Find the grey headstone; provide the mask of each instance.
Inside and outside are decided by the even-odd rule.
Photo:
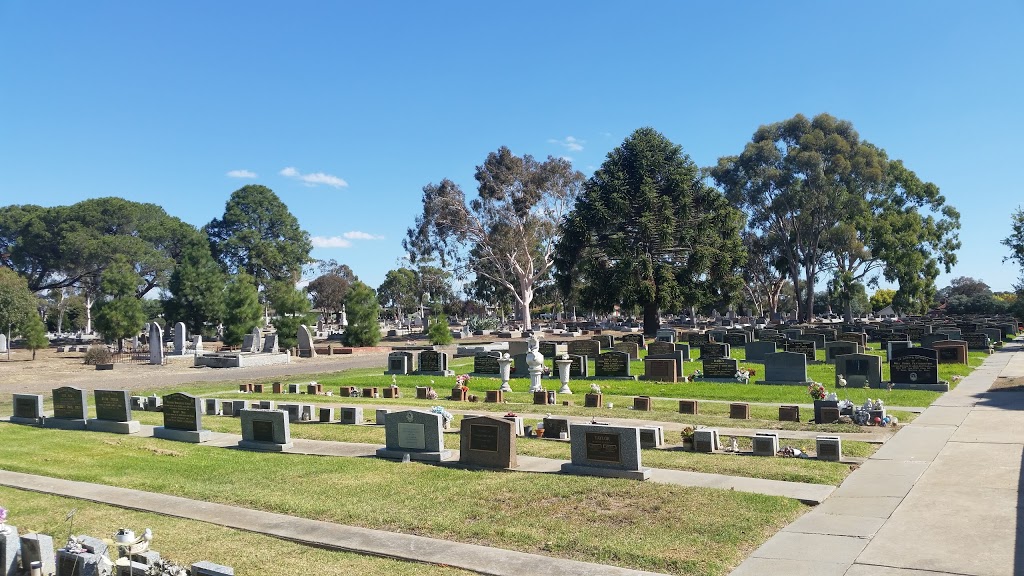
[[[234,571],[232,567],[225,566],[206,561],[203,561],[192,564],[190,572],[192,576],[234,576]]]
[[[184,322],[177,322],[174,327],[174,355],[181,355],[185,353],[186,329]]]
[[[262,353],[279,353],[278,342],[278,335],[275,333],[272,334],[268,334],[264,339],[262,347]]]
[[[561,466],[564,473],[622,477],[644,480],[650,478],[651,470],[641,466],[640,429],[633,427],[608,426],[592,424],[572,424],[571,429],[571,463]]]
[[[314,343],[312,335],[309,329],[306,325],[300,325],[297,335],[297,344],[300,356],[316,357],[317,355],[314,347]]]
[[[118,422],[127,422],[132,420],[131,405],[130,400],[129,391],[125,390],[95,390],[94,395],[95,407],[97,419]]]
[[[769,383],[792,384],[804,384],[808,383],[806,356],[800,353],[792,352],[777,352],[765,356],[765,371],[764,382]]]
[[[41,562],[42,566],[42,572],[44,575],[55,574],[56,570],[55,555],[55,551],[52,537],[44,534],[34,533],[25,535],[20,537],[21,547],[21,558],[23,566],[28,566],[33,562]]]
[[[751,362],[758,362],[763,363],[767,354],[774,353],[777,351],[777,346],[775,342],[767,341],[754,341],[747,343],[745,349],[746,357],[746,361]]]
[[[880,388],[882,379],[881,364],[881,357],[871,354],[858,354],[838,355],[835,362],[837,387],[839,375],[846,379],[848,387],[854,388],[863,387],[865,383],[872,388]]]
[[[283,410],[260,410],[244,409],[240,411],[241,422],[242,440],[239,444],[240,447],[260,450],[279,451],[292,447],[290,432],[289,419]]]
[[[18,563],[20,547],[20,539],[17,527],[8,525],[6,532],[0,532],[0,576],[15,576],[18,572]]]
[[[162,365],[164,360],[163,351],[163,331],[156,322],[150,323],[149,339],[150,365]]]
[[[451,452],[444,449],[442,420],[440,414],[415,410],[405,410],[386,414],[385,425],[386,447],[377,451],[378,456],[394,459],[402,459],[404,454],[409,454],[412,460],[444,460],[451,457]]]

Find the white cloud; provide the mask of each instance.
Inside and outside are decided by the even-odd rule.
[[[311,242],[314,248],[348,248],[352,245],[351,241],[339,236],[323,237],[325,236],[311,236]]]
[[[380,240],[385,238],[383,236],[375,235],[360,231],[350,231],[346,232],[342,235],[345,239],[354,240]]]
[[[238,169],[236,170],[231,170],[226,173],[226,176],[233,178],[237,178],[250,179],[257,178],[258,175],[254,172],[244,169]]]
[[[583,144],[587,143],[586,141],[578,139],[572,136],[568,136],[561,140],[551,139],[548,140],[549,143],[557,144],[565,148],[571,152],[576,152],[584,150]]]
[[[317,172],[305,174],[300,173],[295,167],[286,167],[279,172],[280,175],[299,180],[310,186],[314,186],[322,184],[337,188],[347,187],[349,183],[339,177],[321,172]]]
[[[573,158],[569,156],[564,155],[559,157],[562,159],[567,161],[571,163],[573,162]]]

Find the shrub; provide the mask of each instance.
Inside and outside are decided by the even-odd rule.
[[[112,362],[112,354],[106,346],[97,346],[90,346],[85,355],[84,360],[85,364],[87,365],[108,364]]]
[[[440,317],[434,317],[430,323],[428,329],[428,335],[431,343],[435,345],[446,345],[452,343],[453,339],[447,321]]]

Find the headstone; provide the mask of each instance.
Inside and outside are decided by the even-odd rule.
[[[538,350],[545,358],[550,358],[564,354],[568,354],[568,347],[565,343],[545,340],[540,342]]]
[[[164,360],[163,355],[163,332],[160,326],[155,322],[150,323],[149,337],[150,365],[162,365]]]
[[[937,359],[940,364],[945,364],[949,363],[958,364],[968,364],[968,345],[966,341],[962,340],[947,340],[949,341],[938,342],[933,345],[933,349],[937,351],[938,355]]]
[[[529,378],[529,366],[527,362],[527,353],[522,353],[520,354],[516,354],[512,356],[513,360],[513,364],[511,368],[510,377],[515,378],[521,377],[525,378]]]
[[[262,346],[262,353],[279,353],[278,342],[278,335],[275,333],[269,334],[264,338]]]
[[[600,335],[594,336],[591,339],[598,342],[602,350],[612,349],[614,345],[615,341],[613,336],[609,334],[604,334]]]
[[[613,347],[615,351],[623,352],[629,355],[630,360],[635,360],[639,359],[639,346],[634,342],[618,342]]]
[[[254,327],[250,335],[251,337],[249,341],[250,345],[248,347],[244,347],[243,352],[257,353],[261,352],[263,339],[262,333],[258,327]]]
[[[601,346],[599,342],[592,340],[573,340],[568,342],[567,347],[568,354],[585,356],[595,358],[601,353]]]
[[[719,432],[716,428],[702,428],[694,431],[693,437],[694,451],[701,452],[710,453],[721,449],[721,442]]]
[[[777,352],[777,346],[775,342],[767,341],[754,341],[748,343],[745,348],[746,358],[746,362],[756,362],[763,363],[766,355]]]
[[[677,360],[669,358],[653,358],[649,356],[643,360],[645,371],[644,376],[644,380],[667,382],[673,383],[677,382]]]
[[[333,423],[335,420],[335,409],[332,407],[320,407],[318,411],[318,421],[321,423]]]
[[[674,329],[659,329],[656,333],[656,341],[672,343],[676,342],[676,333]]]
[[[987,350],[991,342],[990,337],[986,334],[979,332],[975,332],[973,333],[966,333],[962,335],[963,340],[967,345],[969,350]]]
[[[761,384],[808,385],[806,355],[796,352],[777,352],[766,356],[765,361],[765,372],[764,380],[757,383]]]
[[[44,534],[36,533],[32,533],[20,536],[21,552],[21,560],[23,566],[29,566],[34,562],[41,562],[42,574],[49,575],[56,573],[55,552],[52,537]]]
[[[290,436],[290,428],[289,419],[285,411],[280,410],[244,409],[240,411],[242,440],[238,444],[239,448],[262,451],[283,451],[293,447]]]
[[[221,415],[221,402],[219,399],[209,398],[205,398],[204,401],[205,407],[205,411],[206,415],[214,416]]]
[[[816,445],[817,459],[837,462],[841,460],[842,456],[841,441],[841,437],[837,436],[823,436],[816,436]]]
[[[675,361],[676,375],[677,379],[683,379],[683,368],[685,360],[685,353],[682,351],[673,351],[672,353],[655,355],[649,354],[646,356],[645,360],[660,360],[669,359]]]
[[[837,356],[842,355],[855,354],[862,351],[858,349],[858,345],[854,342],[840,341],[827,342],[825,345],[825,361],[829,364],[834,364]]]
[[[712,330],[709,330],[710,341],[718,343],[725,343],[725,338],[728,333],[727,330],[716,329]]]
[[[171,440],[196,443],[206,442],[213,436],[209,430],[202,429],[201,424],[202,412],[200,398],[184,393],[173,393],[163,396],[163,426],[155,427],[153,431],[154,437]]]
[[[749,403],[730,403],[730,419],[750,419],[750,410]]]
[[[702,372],[704,380],[735,381],[738,369],[738,360],[731,358],[710,358],[702,361]]]
[[[959,328],[946,327],[934,330],[934,333],[938,333],[945,334],[951,339],[960,339],[961,335],[961,331]]]
[[[859,345],[862,350],[867,347],[867,334],[856,332],[844,332],[838,335],[838,340],[848,342],[852,342]]]
[[[123,434],[130,434],[138,432],[141,428],[140,423],[132,418],[130,394],[128,390],[94,390],[95,409],[97,417],[87,421],[87,428],[92,431],[108,432]]]
[[[747,334],[741,331],[739,332],[729,332],[725,335],[724,342],[728,344],[732,347],[743,347],[747,345],[749,339]]]
[[[894,351],[894,356],[890,362],[890,379],[894,388],[905,389],[921,389],[942,391],[942,387],[948,390],[948,383],[941,383],[938,379],[938,355],[935,350],[922,348],[912,348]]]
[[[676,351],[675,344],[662,341],[654,341],[649,344],[647,349],[648,355],[662,355],[671,354]]]
[[[606,426],[594,424],[572,424],[571,429],[571,463],[562,464],[562,473],[625,478],[640,480],[650,479],[651,470],[641,466],[640,429],[632,427]]]
[[[411,353],[402,351],[395,351],[390,353],[387,358],[387,369],[384,375],[408,375],[412,370],[412,357]]]
[[[810,363],[815,361],[816,355],[816,346],[815,342],[807,340],[790,340],[786,346],[786,351],[788,352],[805,354],[806,362]]]
[[[640,443],[642,448],[661,448],[665,443],[663,426],[651,425],[640,427]]]
[[[0,353],[8,353],[8,346],[7,339],[5,334],[0,333]],[[5,574],[1,576],[6,576]]]
[[[779,407],[779,421],[785,421],[800,422],[799,405],[784,405]]]
[[[451,450],[444,450],[442,420],[439,414],[414,410],[406,410],[387,414],[385,422],[386,447],[376,450],[377,457],[401,460],[408,453],[410,460],[441,461],[451,458]]]
[[[363,407],[346,406],[340,408],[340,424],[358,425],[363,423]]]
[[[912,342],[908,340],[889,340],[886,344],[886,361],[889,362],[892,358],[895,350],[907,349],[912,347]]]
[[[700,359],[705,359],[726,358],[730,357],[730,345],[723,343],[710,342],[700,346]]]
[[[201,335],[198,334],[193,336],[193,340],[192,344],[193,346],[193,350],[196,354],[204,351],[203,340]]]
[[[836,387],[840,377],[846,379],[848,388],[862,388],[866,385],[872,388],[881,388],[882,378],[881,359],[878,355],[856,353],[858,354],[841,355],[836,357]]]
[[[608,377],[621,378],[632,378],[630,367],[630,359],[629,355],[619,351],[611,351],[600,354],[595,360],[595,374],[597,378],[604,378]]]
[[[297,346],[300,357],[316,357],[317,355],[314,345],[313,335],[307,325],[300,325],[297,332]]]
[[[44,419],[44,425],[48,427],[75,430],[84,430],[86,426],[86,420],[88,412],[88,408],[85,391],[75,387],[65,386],[53,390],[54,417]]]
[[[0,576],[16,576],[19,572],[18,568],[20,548],[20,539],[18,530],[15,526],[7,525],[7,532],[0,532]]]
[[[752,439],[752,451],[755,456],[760,456],[775,457],[779,450],[779,439],[778,434],[773,432],[767,433],[757,432]]]
[[[570,431],[570,425],[569,420],[565,418],[549,417],[545,417],[543,421],[544,439],[560,439],[567,440],[571,438]]]
[[[186,331],[185,323],[179,321],[174,325],[174,355],[182,355],[185,353]]]
[[[698,332],[692,332],[687,335],[688,342],[691,347],[699,347],[710,342],[710,336],[707,332],[702,333]]]
[[[934,343],[941,341],[946,341],[950,339],[948,335],[944,333],[934,333],[923,335],[920,341],[922,348],[933,348]]]
[[[619,337],[620,342],[628,342],[637,344],[638,348],[641,350],[646,350],[646,344],[644,336],[642,334],[628,333],[630,334],[625,334]]]
[[[13,414],[10,420],[12,423],[37,425],[43,416],[43,399],[42,395],[25,394],[13,394]]]
[[[450,370],[448,366],[448,357],[447,353],[432,350],[419,352],[418,361],[418,373],[425,375],[442,376],[454,376],[454,371]]]
[[[685,362],[690,362],[690,345],[687,343],[680,343],[678,342],[674,344],[675,352],[681,352]]]
[[[791,339],[797,341],[814,342],[816,349],[823,349],[825,344],[825,337],[823,334],[806,332],[799,336],[793,338]]]
[[[678,407],[679,405],[679,414],[687,414],[694,415],[698,414],[699,407],[697,400],[679,400]]]
[[[385,425],[386,416],[392,411],[389,409],[375,409],[375,425]]]
[[[500,368],[497,361],[498,359],[497,353],[482,353],[474,356],[474,362],[473,373],[484,375],[500,375]]]

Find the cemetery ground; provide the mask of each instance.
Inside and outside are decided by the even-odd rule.
[[[373,459],[253,453],[129,436],[47,430],[0,423],[0,464],[8,470],[171,494],[313,519],[675,574],[724,574],[778,530],[808,510],[792,499],[720,490],[563,475],[478,472],[413,463],[403,464]],[[851,425],[809,425],[810,409],[801,412],[803,423],[778,421],[778,404],[810,404],[805,387],[706,382],[666,383],[622,380],[572,380],[573,396],[560,395],[558,405],[533,406],[527,379],[511,379],[512,392],[502,404],[445,401],[455,378],[398,376],[401,399],[339,398],[340,386],[388,387],[393,379],[382,374],[379,357],[375,368],[285,376],[246,376],[245,380],[175,383],[148,381],[126,386],[135,394],[182,391],[207,397],[305,402],[326,405],[364,406],[371,422],[372,406],[429,408],[437,405],[469,413],[516,413],[533,422],[547,414],[613,420],[646,420],[666,427],[667,448],[643,450],[644,466],[811,483],[838,485],[850,473],[851,465],[813,460],[700,454],[681,450],[678,431],[685,424],[741,429],[777,430],[871,435],[884,429]],[[177,541],[179,529],[167,524],[165,549],[194,550],[194,554],[242,567],[247,546],[284,546],[279,540],[255,541],[255,535],[183,520],[152,517],[192,525]],[[396,565],[369,565],[370,558],[286,544],[301,562],[325,560],[347,566],[336,573],[416,571],[443,574],[457,571],[390,561]],[[838,393],[858,404],[869,396],[910,410],[889,411],[905,423],[941,395],[935,391],[840,389]],[[382,427],[303,423],[292,425],[293,438],[383,444]],[[238,382],[270,384],[274,380],[305,383],[314,380],[335,393],[332,397],[238,393]],[[566,460],[569,450],[565,442],[519,438],[518,454]],[[955,386],[954,375],[965,375],[988,355],[971,352],[968,366],[940,364],[940,377]],[[30,510],[49,498],[2,489],[0,496],[18,513],[23,501]],[[595,381],[614,408],[582,408],[583,395]],[[808,365],[808,376],[834,390],[834,368],[822,362]],[[845,455],[866,459],[878,448],[877,442],[843,441]],[[236,418],[205,416],[204,428],[238,434]],[[728,419],[728,402],[753,402],[750,420]],[[480,396],[498,387],[500,380],[474,376],[469,389]],[[129,513],[74,501],[65,505],[123,518]],[[636,395],[653,396],[653,411],[643,413],[628,409]],[[201,544],[203,529],[235,543],[221,548]],[[678,399],[702,400],[698,415],[679,414]],[[432,385],[440,397],[436,400],[416,400],[415,387]],[[781,439],[781,445],[813,450],[813,439]],[[133,416],[144,424],[160,424],[160,414],[136,411]],[[451,366],[457,374],[472,371],[472,359],[458,359]],[[763,365],[743,362],[743,348],[736,347],[731,355],[760,374]],[[0,414],[10,414],[10,393],[0,397]],[[632,362],[633,374],[643,373],[642,360]],[[57,384],[35,382],[43,394]],[[749,447],[749,439],[739,433],[741,451]],[[558,388],[557,379],[545,380],[547,388]],[[446,444],[458,443],[457,436],[447,435]],[[699,360],[684,367],[688,376]]]

